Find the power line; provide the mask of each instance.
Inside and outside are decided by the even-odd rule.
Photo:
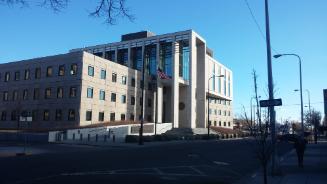
[[[266,43],[266,38],[256,18],[247,0],[244,0],[246,5],[247,5],[247,7],[251,15],[252,19],[255,23],[258,30],[259,31],[261,36],[264,40]],[[271,48],[276,55],[278,53],[272,46]]]

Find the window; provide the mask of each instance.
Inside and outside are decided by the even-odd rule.
[[[20,73],[21,72],[17,71],[16,70],[15,74],[14,78],[15,76],[15,81],[19,81],[20,79]]]
[[[134,118],[134,114],[130,114],[130,120],[133,121],[134,121],[135,117]]]
[[[226,126],[226,122],[224,122],[224,126]]]
[[[227,114],[225,109],[224,114],[225,117]]]
[[[33,98],[34,100],[39,99],[40,94],[39,89],[40,88],[34,88],[34,93]]]
[[[219,126],[221,126],[221,121],[219,121]]]
[[[112,73],[112,82],[116,82],[117,80],[117,74],[116,73]]]
[[[99,57],[102,57],[103,56],[103,52],[98,52],[96,53],[92,53],[95,55]]]
[[[179,76],[183,78],[185,80],[189,80],[189,71],[190,49],[189,44],[187,40],[181,40],[179,44]]]
[[[105,100],[105,91],[104,90],[100,90],[99,96],[100,94],[100,100]]]
[[[104,121],[104,112],[99,112],[98,122],[99,121]]]
[[[127,81],[127,77],[126,76],[122,76],[122,81],[120,82],[124,85],[126,85]]]
[[[35,71],[35,79],[40,79],[41,77],[41,68],[36,68]]]
[[[59,67],[58,76],[64,76],[65,74],[65,65],[60,65]]]
[[[152,90],[153,89],[152,85],[153,86],[151,82],[148,82],[148,90]]]
[[[144,98],[140,97],[140,106],[144,105],[143,104],[143,99]]]
[[[27,100],[28,98],[28,90],[26,88],[23,92],[23,100]]]
[[[44,110],[43,116],[43,120],[46,121],[48,121],[50,118],[50,114],[49,110]]]
[[[229,110],[228,112],[228,116],[232,115],[231,114]]]
[[[88,75],[90,76],[94,76],[94,67],[92,66],[88,66]]]
[[[87,87],[87,98],[93,98],[93,88],[89,87],[88,89]]]
[[[77,93],[77,88],[75,87],[70,87],[70,97],[72,98],[76,97]]]
[[[231,125],[229,121],[228,123],[228,127],[232,126]]]
[[[71,64],[70,71],[71,76],[72,75],[76,75],[77,73],[77,64]]]
[[[121,120],[124,121],[125,119],[125,114],[121,114]]]
[[[56,109],[56,113],[55,120],[58,121],[62,120],[62,110],[60,109]]]
[[[28,68],[26,71],[25,69],[24,80],[29,80],[30,78],[30,71]]]
[[[92,111],[88,110],[90,111],[86,111],[86,121],[91,121],[92,119]]]
[[[68,114],[68,120],[70,121],[74,121],[75,119],[75,110],[73,109],[69,109]]]
[[[112,51],[106,51],[105,54],[105,59],[107,59],[111,61],[114,61],[114,63],[116,59],[115,58],[115,51],[114,50]]]
[[[127,66],[128,60],[128,49],[120,49],[119,51],[118,49],[118,53],[117,57],[118,63],[123,65]]]
[[[151,107],[152,105],[152,99],[148,98],[148,107]]]
[[[35,121],[37,120],[38,110],[33,110],[32,113],[32,120]]]
[[[111,93],[111,102],[116,102],[116,93]]]
[[[133,96],[131,96],[131,105],[135,105],[135,97]]]
[[[156,46],[154,45],[149,45],[145,47],[144,59],[145,63],[146,70],[144,71],[148,74],[153,76],[157,75],[156,56],[157,56],[156,51]]]
[[[132,68],[135,69],[139,70],[140,72],[142,69],[143,64],[142,53],[142,47],[135,47],[131,49],[131,60]]]
[[[151,114],[147,116],[147,120],[148,122],[152,122],[152,115]]]
[[[135,87],[135,78],[132,78],[131,81],[131,86],[134,87]]]
[[[209,114],[212,114],[212,109],[209,109]]]
[[[10,79],[10,72],[6,72],[5,75],[4,82],[8,82]]]
[[[46,88],[45,91],[45,99],[49,99],[51,96],[51,88]]]
[[[3,101],[8,101],[8,91],[4,91],[3,94]]]
[[[48,69],[47,70],[46,77],[51,77],[53,72],[52,67],[50,66],[46,68]]]
[[[102,69],[101,72],[101,79],[106,79],[106,70]]]
[[[6,111],[2,111],[1,114],[1,121],[5,121],[6,119],[6,115],[7,117]]]
[[[113,112],[111,113],[110,114],[110,121],[115,121],[115,113]]]
[[[63,88],[62,87],[58,87],[57,90],[57,98],[63,98]]]
[[[17,120],[17,115],[16,111],[12,111],[11,114],[11,120],[13,121]]]
[[[13,101],[19,100],[18,99],[18,91],[14,90],[16,91],[13,91]]]
[[[159,54],[159,69],[170,77],[172,76],[172,49],[172,43],[170,42],[166,42],[164,43],[160,43]]]
[[[221,115],[221,110],[218,110],[218,115]]]
[[[121,95],[121,103],[125,104],[126,102],[126,95]]]

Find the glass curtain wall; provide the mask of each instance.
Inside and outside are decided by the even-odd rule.
[[[119,50],[118,51],[118,56],[117,54],[118,58],[116,59],[118,59],[118,63],[126,66],[128,65],[128,49],[121,49]]]
[[[159,69],[170,77],[172,77],[172,43],[170,42],[162,42],[164,43],[160,43],[160,47],[159,56],[160,57],[159,62]]]
[[[146,73],[150,75],[155,76],[157,75],[156,60],[156,45],[148,45],[146,46],[145,47],[145,53]]]
[[[183,79],[188,81],[189,79],[189,64],[190,56],[189,41],[187,40],[182,40],[180,41],[179,42],[179,76],[183,78]]]
[[[132,54],[131,59],[132,57],[132,68],[137,70],[141,71],[143,66],[142,59],[142,47],[135,47],[131,49]]]

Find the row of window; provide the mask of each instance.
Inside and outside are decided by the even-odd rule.
[[[209,103],[218,104],[227,105],[231,105],[231,101],[222,99],[214,99],[210,98],[209,101]]]
[[[222,122],[220,120],[217,125],[217,121],[214,121],[213,126],[220,126],[221,127],[222,126]],[[231,125],[231,123],[229,122],[227,122],[228,127],[232,126]],[[226,127],[226,122],[223,122],[223,126]],[[210,120],[209,123],[210,124],[212,125]]]
[[[86,115],[85,120],[88,121],[92,121],[92,110],[88,110],[87,112],[86,110]],[[115,112],[111,112],[109,115],[109,120],[111,121],[115,121],[119,119],[116,119],[116,114]],[[104,121],[105,117],[105,113],[103,112],[99,112],[98,115],[98,121]],[[127,114],[121,113],[120,116],[120,120],[123,121],[127,120],[126,115]],[[129,117],[129,120],[133,121],[135,120],[135,116],[132,112]],[[147,116],[147,121],[151,122],[152,120],[152,115],[150,114],[148,115]],[[141,120],[142,116],[140,114],[139,116],[139,120]]]
[[[106,94],[105,90],[100,89],[99,94],[99,100],[106,100]],[[87,90],[87,98],[93,98],[94,90],[92,87],[88,87]],[[112,102],[116,102],[117,100],[117,94],[112,92],[111,95],[110,101]],[[126,103],[127,99],[126,95],[124,94],[122,94],[120,100],[121,98],[120,102],[124,104]],[[136,100],[134,96],[131,95],[130,98],[131,105],[135,105]],[[150,98],[148,98],[148,107],[151,107],[152,105],[152,99]],[[140,104],[141,106],[143,101],[141,97],[140,96]]]
[[[209,114],[211,114],[218,115],[216,114],[226,116],[231,116],[231,112],[229,111],[224,110],[222,115],[222,111],[220,110],[215,109],[213,110],[214,109],[209,109]]]
[[[40,99],[40,88],[34,88],[33,93],[34,94],[30,94],[29,90],[28,89],[24,89],[22,92],[22,98],[23,100],[27,100],[31,97],[29,96],[33,95],[33,100],[37,100]],[[56,89],[50,88],[46,88],[44,91],[44,99],[50,99],[52,96],[55,90]],[[57,87],[56,92],[56,97],[59,98],[64,98],[64,88],[62,87]],[[70,87],[69,92],[69,94],[68,94],[70,98],[75,98],[77,95],[77,88],[75,87]],[[19,92],[18,90],[14,90],[13,92],[12,90],[11,100],[15,101],[18,100],[19,100]],[[3,95],[2,100],[4,101],[8,101],[9,99],[9,92],[7,91],[3,91],[2,93]]]
[[[52,77],[54,74],[54,67],[52,66],[48,66],[46,69],[46,77]],[[66,65],[59,65],[58,70],[58,76],[65,76]],[[23,71],[24,76],[23,77],[24,80],[30,80],[31,78],[31,70],[29,69],[25,69],[24,73]],[[37,67],[34,71],[34,78],[36,79],[40,79],[41,77],[41,67]],[[70,75],[76,75],[77,73],[77,64],[71,64],[70,67]],[[21,79],[21,71],[15,71],[14,74],[13,80],[16,81],[22,80]],[[11,80],[11,73],[10,71],[6,71],[4,75],[4,82],[7,82]],[[0,73],[0,77],[1,79],[1,75]]]
[[[57,109],[53,112],[47,109],[46,109],[42,111],[43,115],[42,121],[49,121],[51,117],[52,113],[55,113],[53,114],[55,118],[53,119],[56,121],[64,121],[62,120],[74,121],[76,118],[76,113],[74,109],[69,109],[68,111],[67,118],[64,118],[63,115],[63,110],[61,109]],[[10,120],[14,121],[19,119],[19,114],[16,110],[12,110],[10,114]],[[38,120],[38,116],[39,110],[34,110],[31,112],[32,120],[32,121],[36,121]],[[2,111],[0,120],[2,121],[6,121],[8,117],[7,112],[8,111]],[[29,114],[24,112],[21,114]]]

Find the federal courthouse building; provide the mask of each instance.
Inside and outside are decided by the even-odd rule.
[[[54,128],[89,125],[103,122],[124,121],[140,121],[143,117],[145,122],[171,122],[173,127],[200,128],[207,127],[207,114],[209,110],[209,120],[212,126],[217,126],[229,128],[233,128],[233,115],[232,108],[233,92],[232,71],[214,59],[213,51],[207,47],[206,41],[202,37],[192,30],[159,35],[146,31],[122,35],[120,42],[111,43],[74,49],[65,54],[58,55],[0,64],[0,128],[17,128],[19,121],[19,115],[32,117],[31,127]],[[220,77],[214,77],[209,80],[210,76],[224,75]],[[208,96],[210,105],[207,110]],[[141,97],[144,90],[144,98]],[[141,109],[144,107],[143,114]]]

